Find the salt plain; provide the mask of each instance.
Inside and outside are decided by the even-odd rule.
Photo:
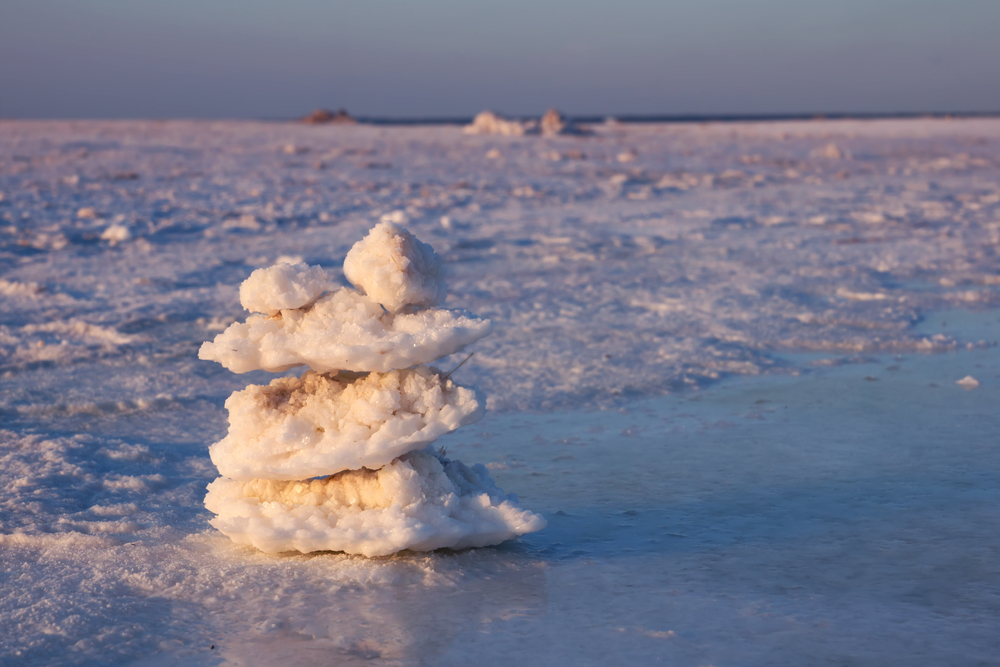
[[[240,122],[0,122],[0,419],[0,656],[9,664],[444,664],[996,664],[1000,613],[1000,457],[997,452],[1000,318],[1000,120],[983,119],[743,124],[598,126],[591,137],[470,137],[457,128],[312,127]],[[381,218],[404,224],[443,255],[449,287],[448,306],[491,318],[495,329],[455,378],[485,391],[491,409],[482,422],[439,440],[456,459],[486,464],[496,482],[550,522],[545,530],[497,548],[369,560],[334,554],[274,557],[234,544],[208,526],[204,487],[215,477],[207,447],[226,433],[224,401],[235,389],[274,378],[261,371],[237,377],[197,357],[198,346],[241,318],[237,286],[255,269],[289,257],[324,267],[335,278],[351,244]],[[981,384],[970,391],[955,383],[969,374]]]

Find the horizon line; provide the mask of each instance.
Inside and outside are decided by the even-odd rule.
[[[594,125],[611,121],[626,124],[656,123],[761,122],[845,120],[938,119],[1000,118],[1000,111],[901,111],[897,112],[805,112],[783,113],[745,113],[623,114],[563,114],[566,119],[573,122]],[[280,123],[299,123],[305,116],[287,117],[170,117],[58,117],[0,116],[0,121],[54,121],[58,122],[113,121],[192,121],[221,122],[234,121]],[[396,116],[360,115],[350,117],[359,124],[385,126],[444,125],[467,125],[473,121],[474,116],[462,115]],[[504,118],[523,121],[537,119],[541,115],[507,114],[497,114]]]

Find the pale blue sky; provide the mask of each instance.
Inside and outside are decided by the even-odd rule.
[[[674,2],[646,0],[518,0],[337,3],[309,0],[1,0],[0,5],[0,114],[10,117],[293,117],[319,107],[344,107],[356,115],[400,117],[470,115],[486,107],[514,114],[536,114],[553,105],[571,114],[731,114],[847,112],[1000,111],[1000,0],[842,0],[833,3],[802,0],[709,0]]]

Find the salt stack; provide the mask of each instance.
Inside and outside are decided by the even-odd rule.
[[[280,372],[301,364],[311,368],[300,377],[281,377],[264,386],[251,385],[227,399],[230,427],[227,436],[210,447],[211,458],[222,476],[209,485],[205,505],[215,516],[211,524],[238,543],[251,545],[267,553],[333,551],[381,557],[402,550],[458,549],[493,545],[545,527],[543,517],[518,507],[516,498],[497,487],[481,464],[470,467],[445,457],[430,445],[440,436],[482,418],[485,400],[477,391],[455,384],[448,375],[426,364],[454,353],[492,332],[492,323],[469,313],[441,308],[446,295],[440,257],[404,229],[384,221],[348,252],[343,271],[355,288],[335,288],[323,268],[286,263],[255,271],[240,287],[241,304],[253,313],[201,347],[199,358],[218,362],[236,373],[258,370]]]

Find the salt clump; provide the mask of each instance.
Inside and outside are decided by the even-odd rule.
[[[539,123],[540,132],[544,136],[571,135],[580,135],[589,134],[590,132],[576,125],[564,117],[556,108],[550,108],[542,117]]]
[[[279,263],[273,266],[255,270],[240,288],[240,302],[247,311],[273,315],[282,310],[300,308],[312,302],[333,285],[323,267],[300,264]]]
[[[299,481],[276,481],[259,479],[243,482],[221,478],[210,484],[205,506],[218,516],[210,523],[238,543],[251,545],[267,553],[328,551],[343,551],[372,557],[387,555],[405,549],[423,552],[445,547],[455,549],[493,545],[545,527],[544,518],[518,507],[514,496],[507,496],[494,484],[482,464],[471,468],[428,450],[406,454],[376,471],[365,469],[348,471],[327,478]]]
[[[540,122],[540,130],[543,135],[548,136],[561,134],[567,128],[567,123],[557,109],[550,108],[543,116]]]
[[[131,234],[129,228],[125,226],[117,224],[112,224],[103,231],[100,238],[109,242],[113,246],[120,242],[123,242],[131,238]]]
[[[243,323],[235,322],[212,341],[204,343],[199,352],[199,358],[218,362],[233,372],[241,373],[256,370],[280,372],[302,364],[321,372],[344,370],[383,372],[431,362],[459,351],[493,331],[491,322],[462,311],[432,309],[396,314],[388,313],[376,302],[353,290],[342,288],[320,298],[308,309],[284,309],[276,316],[252,315]]]
[[[470,125],[464,126],[463,131],[467,134],[513,136],[523,136],[537,131],[536,124],[532,121],[523,122],[516,120],[505,119],[490,111],[486,110],[478,114]]]
[[[345,258],[344,273],[349,281],[391,312],[396,312],[407,306],[432,306],[442,304],[446,296],[446,285],[444,280],[441,259],[430,246],[418,240],[406,230],[390,222],[382,222],[374,227],[365,238],[355,244]]]
[[[200,349],[199,358],[218,361],[236,373],[257,369],[280,371],[302,363],[312,368],[300,378],[278,378],[266,386],[251,385],[227,399],[230,433],[209,450],[223,477],[210,484],[205,506],[216,515],[211,524],[235,541],[268,552],[333,550],[379,557],[407,548],[419,551],[492,545],[545,527],[544,518],[518,507],[515,496],[504,495],[481,465],[472,468],[449,460],[428,446],[439,436],[480,419],[485,401],[473,390],[456,385],[436,369],[419,366],[452,353],[490,333],[492,323],[469,313],[436,308],[446,297],[440,259],[432,249],[395,224],[384,221],[350,250],[344,273],[368,295],[345,287],[325,294],[330,281],[319,267],[285,264],[255,271],[239,289],[243,306],[263,313],[234,324]]]
[[[231,395],[226,402],[230,423],[229,435],[209,449],[213,462],[224,476],[245,481],[257,477],[275,480],[303,479],[363,468],[375,469],[405,453],[422,448],[448,432],[481,419],[485,406],[473,390],[457,386],[434,369],[419,368],[358,376],[346,374],[332,376],[309,371],[300,378],[277,378],[267,386],[252,385]]]
[[[967,390],[972,390],[978,388],[980,385],[979,381],[970,375],[969,375],[959,380],[955,383]]]

